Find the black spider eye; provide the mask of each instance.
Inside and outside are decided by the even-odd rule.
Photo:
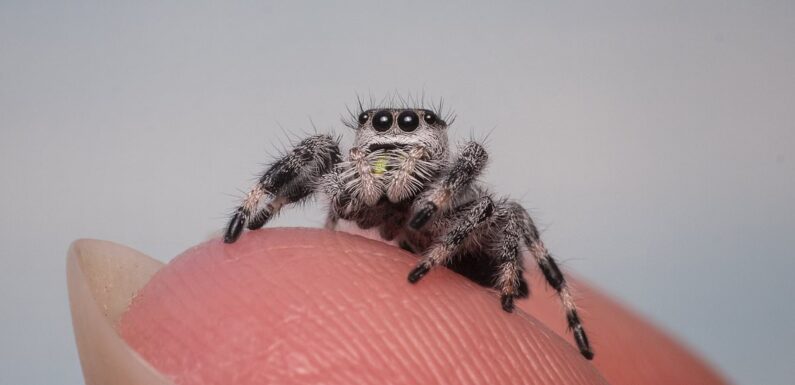
[[[367,122],[369,118],[369,114],[367,112],[362,112],[359,116],[358,118],[358,122],[363,125]]]
[[[418,127],[419,123],[419,118],[417,114],[413,111],[405,111],[400,113],[398,117],[398,125],[402,131],[410,132],[414,130]]]
[[[375,130],[381,132],[388,130],[392,126],[393,118],[391,112],[383,110],[378,112],[373,116],[373,120],[372,125]]]
[[[426,110],[425,112],[424,110],[424,120],[427,124],[432,125],[436,123],[437,121],[437,116],[431,111]]]

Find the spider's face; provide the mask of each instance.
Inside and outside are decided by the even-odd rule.
[[[408,149],[412,147],[421,146],[427,150],[430,159],[444,160],[447,156],[447,123],[430,110],[422,109],[396,109],[385,108],[381,109],[370,109],[359,114],[355,145],[366,152],[371,152],[377,150]]]

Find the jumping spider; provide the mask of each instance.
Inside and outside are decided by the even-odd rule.
[[[408,275],[408,282],[416,283],[435,266],[445,266],[484,286],[496,288],[500,293],[502,308],[507,312],[514,310],[514,299],[528,297],[529,289],[524,274],[522,250],[525,246],[548,282],[557,292],[564,307],[569,328],[582,355],[591,360],[593,354],[563,274],[541,241],[536,226],[526,210],[515,201],[495,197],[476,180],[486,165],[488,156],[483,146],[475,141],[465,143],[456,156],[451,156],[448,146],[447,124],[435,111],[419,108],[381,108],[363,110],[347,123],[357,134],[347,159],[342,159],[337,138],[327,135],[316,135],[306,138],[268,168],[231,217],[223,239],[227,243],[235,242],[245,227],[252,230],[261,228],[287,204],[299,202],[320,191],[330,201],[326,227],[335,230],[340,220],[353,221],[362,229],[377,228],[382,238],[389,241],[395,240],[402,248],[422,255],[422,259]]]

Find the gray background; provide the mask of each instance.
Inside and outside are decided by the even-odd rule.
[[[389,2],[263,4],[259,2],[163,4],[0,2],[0,167],[3,183],[0,211],[0,384],[76,384],[82,381],[72,337],[65,286],[64,259],[69,242],[80,237],[107,238],[136,248],[165,261],[222,226],[238,195],[288,135],[311,131],[312,125],[351,136],[338,120],[357,95],[418,94],[444,98],[458,113],[453,138],[486,137],[493,156],[486,180],[500,191],[521,199],[544,225],[547,242],[568,267],[629,304],[690,345],[739,384],[786,384],[795,376],[795,333],[793,236],[795,224],[795,2],[639,2],[510,2],[469,5]],[[287,212],[275,225],[321,225],[323,215],[316,206]]]

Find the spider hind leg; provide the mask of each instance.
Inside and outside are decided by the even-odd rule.
[[[568,328],[572,333],[580,353],[587,359],[593,359],[594,353],[590,345],[587,335],[580,319],[574,299],[566,280],[556,261],[550,254],[539,237],[539,232],[526,210],[515,203],[513,211],[517,217],[521,218],[523,240],[549,285],[556,291],[565,311]]]

